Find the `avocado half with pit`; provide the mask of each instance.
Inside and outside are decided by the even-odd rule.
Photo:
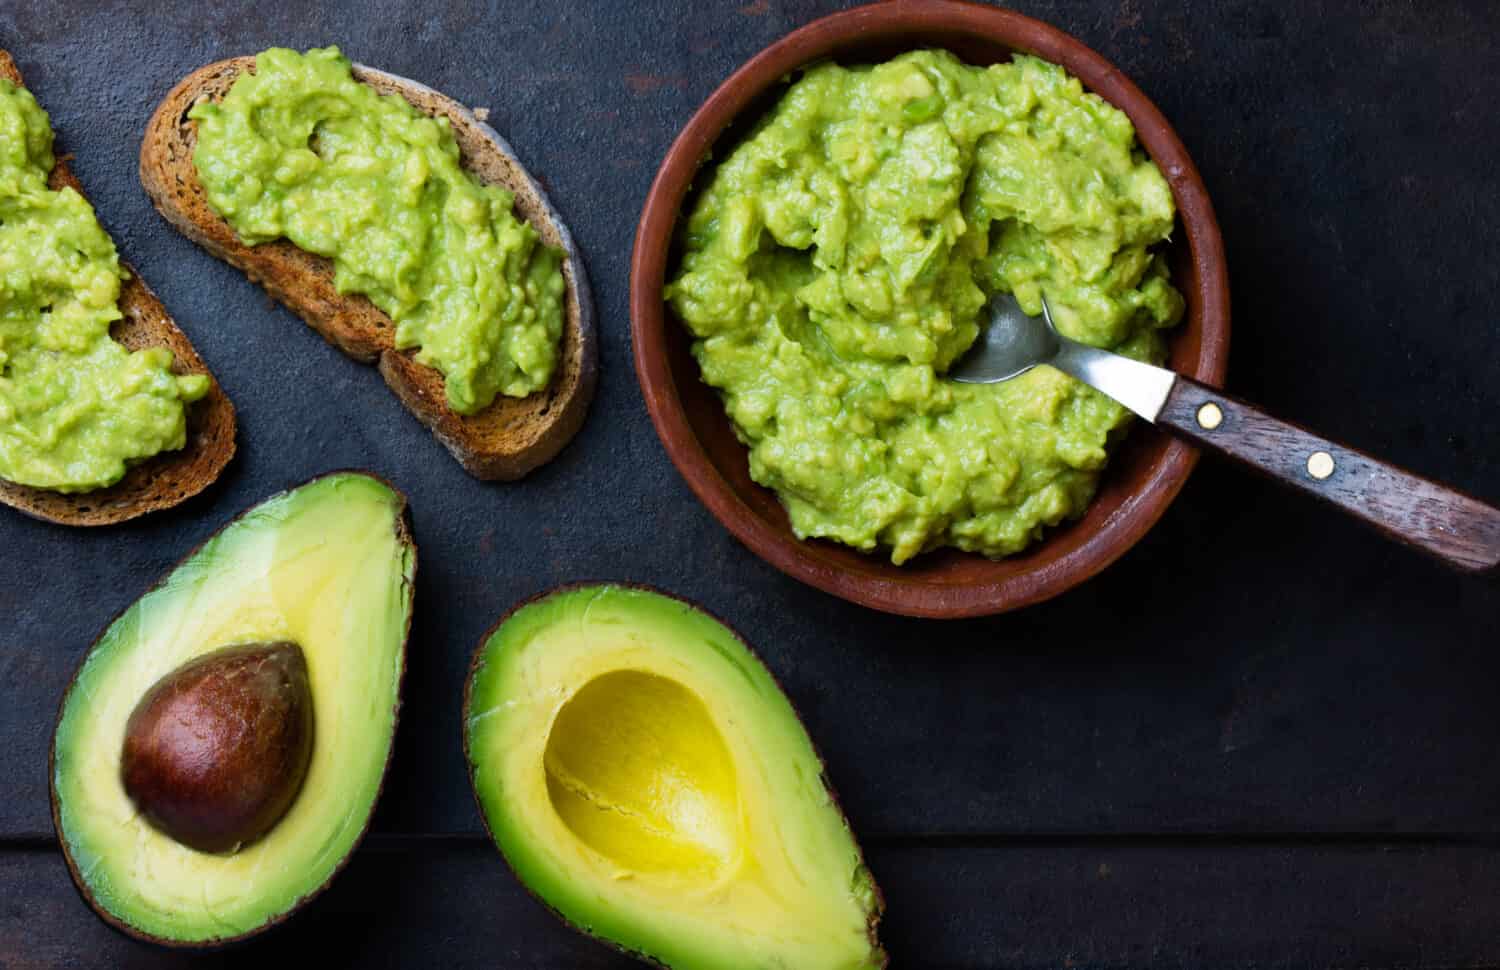
[[[782,968],[841,970],[884,967],[886,958],[876,936],[882,898],[824,775],[822,763],[789,701],[761,662],[728,627],[686,602],[647,589],[605,585],[566,588],[519,606],[494,629],[476,651],[466,694],[465,747],[477,800],[489,831],[518,878],[551,909],[579,929],[645,959],[679,970]]]
[[[65,696],[53,744],[51,776],[54,822],[69,868],[82,894],[103,919],[131,936],[166,945],[209,946],[241,940],[283,919],[326,886],[348,858],[365,830],[381,786],[393,741],[413,598],[416,558],[403,495],[377,478],[353,472],[332,474],[264,501],[218,532],[115,620],[89,651]]]

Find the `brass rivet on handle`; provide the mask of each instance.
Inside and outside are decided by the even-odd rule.
[[[1323,480],[1331,476],[1335,469],[1335,462],[1331,454],[1326,451],[1317,451],[1310,455],[1307,461],[1307,471],[1314,479]]]
[[[1204,430],[1214,430],[1223,422],[1223,412],[1219,405],[1211,401],[1202,405],[1196,413],[1197,422]]]

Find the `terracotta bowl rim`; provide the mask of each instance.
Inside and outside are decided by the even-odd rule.
[[[1198,311],[1182,326],[1198,330],[1198,358],[1180,372],[1212,386],[1221,387],[1227,366],[1230,325],[1228,279],[1222,239],[1205,186],[1184,145],[1152,101],[1109,61],[1064,31],[1014,11],[958,0],[886,0],[832,14],[792,31],[747,61],[714,91],[680,131],[663,160],[645,200],[634,243],[630,287],[631,333],[635,368],[651,420],[672,462],[707,509],[750,550],[791,577],[847,600],[890,613],[939,619],[991,615],[1049,599],[1087,580],[1120,557],[1161,518],[1196,464],[1198,450],[1173,437],[1146,445],[1158,452],[1122,503],[1070,552],[1032,568],[995,579],[944,583],[910,574],[899,578],[867,575],[827,563],[809,549],[824,540],[798,540],[787,527],[769,522],[744,502],[713,464],[687,418],[665,350],[667,315],[662,293],[679,212],[699,168],[722,133],[763,94],[802,67],[869,38],[888,47],[895,32],[964,34],[1014,50],[1028,50],[1060,65],[1131,118],[1140,140],[1171,185],[1197,280]],[[1028,553],[1055,539],[1064,525],[1049,531]],[[888,553],[883,548],[863,555],[878,557]]]

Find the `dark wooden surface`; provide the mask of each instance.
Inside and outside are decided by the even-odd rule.
[[[410,493],[422,560],[403,720],[375,835],[334,889],[283,932],[222,959],[261,966],[316,951],[325,965],[556,968],[629,965],[551,921],[481,839],[460,756],[459,703],[466,660],[479,635],[515,600],[569,579],[618,578],[650,582],[697,600],[740,627],[800,706],[890,902],[885,936],[899,966],[1472,967],[1500,965],[1500,721],[1496,583],[1451,573],[1255,476],[1207,459],[1161,524],[1121,562],[1061,600],[991,620],[946,624],[885,618],[795,584],[742,550],[691,498],[654,439],[630,367],[625,307],[630,235],[651,174],[676,129],[720,78],[766,43],[835,2],[421,4],[23,2],[0,5],[0,35],[52,116],[104,221],[223,381],[241,411],[241,452],[222,482],[179,510],[102,532],[78,533],[0,514],[0,968],[187,964],[114,936],[76,898],[51,839],[45,759],[58,697],[98,629],[183,553],[247,504],[332,466],[368,466]],[[1074,33],[1128,71],[1174,122],[1213,193],[1230,255],[1235,321],[1229,388],[1285,417],[1494,502],[1500,501],[1500,197],[1491,174],[1500,137],[1500,10],[1489,2],[1229,3],[1037,0],[1016,5]],[[554,464],[517,486],[469,480],[367,370],[343,358],[232,271],[164,227],[133,177],[138,131],[172,81],[205,61],[274,44],[329,43],[482,107],[548,187],[583,248],[597,293],[604,353],[600,395],[582,435]]]
[[[1388,537],[1431,555],[1449,567],[1471,572],[1492,571],[1500,561],[1500,510],[1433,480],[1405,471],[1377,457],[1344,446],[1303,427],[1276,418],[1255,405],[1179,375],[1154,423],[1261,473],[1368,524]]]

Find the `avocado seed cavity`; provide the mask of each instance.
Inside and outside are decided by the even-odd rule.
[[[579,840],[623,869],[633,873],[685,876],[697,881],[715,879],[740,856],[742,838],[738,783],[733,760],[705,704],[694,692],[674,680],[637,670],[617,670],[594,678],[579,689],[558,712],[547,741],[544,760],[549,797],[558,816]]]

